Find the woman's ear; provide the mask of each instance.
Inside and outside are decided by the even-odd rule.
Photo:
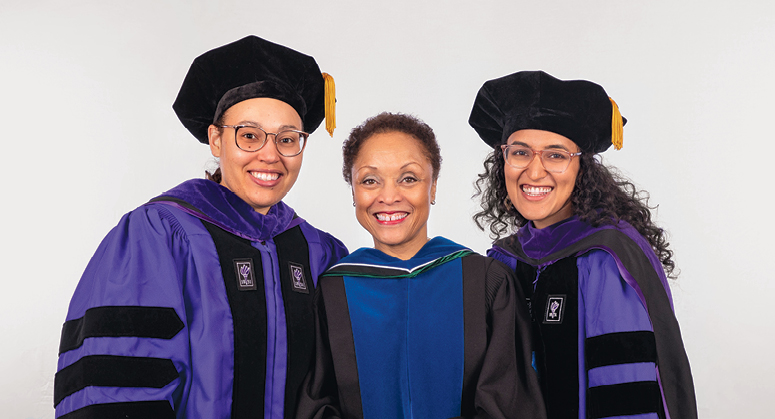
[[[210,125],[208,128],[208,132],[209,146],[211,150],[212,155],[217,158],[221,158],[221,147],[222,143],[221,138],[222,130],[218,127],[214,125]]]
[[[434,204],[435,204],[437,181],[437,179],[434,179],[432,185],[430,193],[431,203]]]

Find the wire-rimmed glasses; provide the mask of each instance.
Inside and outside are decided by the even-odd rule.
[[[265,145],[269,135],[273,135],[275,144],[279,154],[285,157],[292,157],[300,154],[303,150],[306,144],[306,139],[310,136],[306,132],[295,130],[285,130],[278,133],[270,133],[256,126],[248,125],[221,125],[220,128],[234,128],[235,132],[235,142],[238,148],[247,152],[255,152],[261,149]]]
[[[512,167],[519,169],[524,169],[531,163],[536,155],[540,156],[540,160],[544,168],[547,172],[558,173],[562,173],[568,168],[573,157],[579,156],[583,152],[571,153],[558,149],[534,150],[521,145],[501,145],[502,150],[505,162]]]

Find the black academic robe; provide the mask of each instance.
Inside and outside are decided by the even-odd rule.
[[[374,249],[360,249],[333,267],[320,279],[315,301],[317,318],[315,367],[308,376],[300,397],[299,418],[419,417],[426,418],[473,417],[511,418],[544,418],[545,414],[536,375],[531,365],[530,324],[521,293],[508,267],[493,259],[481,256],[446,239],[437,237],[428,242],[414,257],[404,262]]]

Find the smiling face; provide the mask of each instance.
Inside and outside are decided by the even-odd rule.
[[[266,215],[270,207],[281,201],[294,184],[301,168],[303,153],[293,157],[284,157],[279,154],[273,140],[275,136],[269,136],[264,146],[256,152],[247,152],[238,148],[235,141],[235,131],[231,128],[218,128],[211,124],[208,131],[210,148],[213,156],[219,158],[222,175],[221,185],[229,189],[259,212]],[[254,98],[237,103],[224,112],[223,125],[255,125],[273,134],[287,129],[302,130],[301,118],[291,106],[284,102],[269,98]]]
[[[357,220],[373,237],[375,248],[391,256],[406,260],[414,256],[427,241],[427,222],[431,203],[435,198],[436,184],[431,163],[426,156],[422,144],[412,136],[401,132],[389,132],[375,134],[363,142],[352,167],[352,188]]]
[[[524,218],[533,222],[536,228],[543,228],[563,220],[572,216],[573,212],[570,199],[579,170],[579,158],[573,158],[568,168],[562,173],[552,173],[545,171],[540,158],[537,154],[526,168],[518,169],[506,164],[504,168],[506,186],[509,198],[517,210]],[[552,132],[540,130],[527,129],[514,132],[507,140],[507,144],[521,145],[538,151],[555,149],[575,153],[579,151],[578,146],[568,138]]]

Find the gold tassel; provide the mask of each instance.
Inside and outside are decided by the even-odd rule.
[[[614,100],[609,97],[612,105],[612,113],[611,136],[611,141],[614,146],[616,150],[620,150],[623,146],[623,120],[619,110],[618,106]]]
[[[333,77],[327,73],[322,73],[325,83],[324,105],[325,109],[325,123],[326,129],[330,136],[333,137],[333,133],[336,126],[335,108],[336,104],[335,85]]]

